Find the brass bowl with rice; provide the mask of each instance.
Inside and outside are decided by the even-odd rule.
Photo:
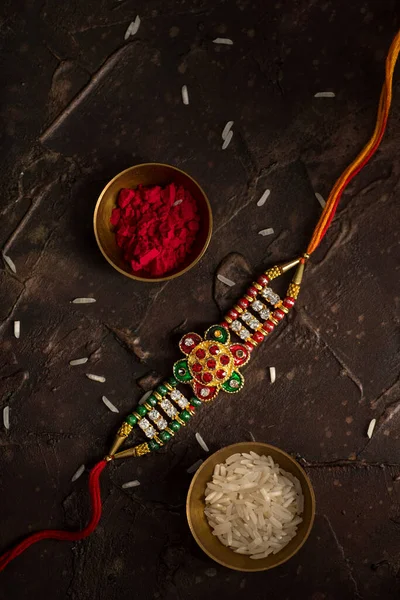
[[[251,572],[267,570],[286,562],[302,547],[310,533],[315,518],[315,496],[310,480],[299,464],[286,452],[268,444],[255,442],[243,442],[223,448],[208,458],[195,473],[188,492],[186,508],[189,526],[196,541],[206,554],[222,565],[235,570]]]

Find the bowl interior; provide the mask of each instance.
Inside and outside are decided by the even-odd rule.
[[[172,166],[156,163],[147,163],[132,167],[122,172],[109,182],[102,192],[97,203],[94,216],[94,226],[96,238],[101,251],[110,264],[122,273],[131,278],[149,281],[161,281],[181,274],[196,264],[206,250],[211,236],[212,226],[212,217],[210,205],[204,192],[194,179],[184,172]],[[190,253],[186,256],[184,261],[175,269],[160,277],[154,277],[142,271],[132,272],[129,265],[123,258],[121,249],[117,245],[115,235],[110,221],[112,210],[116,205],[118,194],[122,188],[135,188],[140,184],[146,186],[159,185],[164,186],[172,182],[184,186],[191,194],[196,201],[200,217],[200,227]]]
[[[315,496],[309,479],[304,471],[293,458],[283,451],[269,444],[254,442],[243,442],[223,448],[208,458],[194,475],[187,497],[187,516],[189,525],[193,535],[200,547],[215,561],[229,568],[242,571],[260,571],[272,568],[286,561],[298,551],[307,539],[313,524],[315,513]],[[204,514],[205,501],[204,496],[206,485],[211,478],[215,465],[224,461],[231,455],[238,452],[247,452],[251,450],[261,455],[270,455],[276,463],[285,470],[291,473],[299,479],[304,495],[304,510],[302,515],[303,521],[298,527],[296,536],[278,553],[259,560],[250,559],[247,555],[238,554],[223,545],[212,533]]]

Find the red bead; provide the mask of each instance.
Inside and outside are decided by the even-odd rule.
[[[250,353],[254,350],[254,346],[250,343],[248,342],[247,341],[244,345]]]
[[[259,343],[260,343],[264,340],[264,336],[260,331],[256,331],[252,336],[252,339]]]
[[[209,349],[210,354],[214,355],[214,356],[219,354],[220,352],[220,350],[218,346],[216,345],[212,345]]]
[[[269,282],[269,278],[264,275],[260,275],[262,276],[258,277],[257,282],[258,283],[263,286],[267,285]]]
[[[211,359],[213,358],[207,360],[207,367],[210,369],[214,369],[216,367],[216,363],[215,359]]]
[[[258,292],[258,290],[254,287],[250,286],[252,287],[249,287],[246,293],[248,293],[246,294],[253,297],[257,296]]]
[[[218,379],[224,379],[226,376],[226,371],[223,369],[219,369],[218,371],[217,369],[216,375]]]
[[[222,365],[226,366],[230,361],[229,357],[227,355],[223,355],[220,357],[220,361]]]
[[[281,320],[284,318],[285,314],[282,310],[278,309],[276,309],[273,313],[273,315],[276,319],[280,321]]]
[[[202,365],[200,363],[196,363],[192,366],[192,370],[197,373],[201,372],[202,370]]]
[[[267,320],[263,325],[262,327],[265,331],[270,332],[274,329],[274,325],[271,321]]]
[[[230,311],[229,309],[228,315],[230,318],[234,320],[238,318],[238,313],[235,309],[231,309]]]
[[[207,372],[203,374],[202,379],[204,383],[210,383],[212,381],[213,377],[211,373]]]
[[[201,348],[196,351],[196,356],[200,359],[204,359],[206,353],[204,349]]]
[[[193,405],[189,404],[188,409],[193,412],[195,412],[195,407]]]
[[[246,309],[248,307],[249,303],[249,301],[245,298],[241,298],[238,302],[238,304],[241,308]]]
[[[220,323],[220,326],[225,327],[223,328],[229,329],[229,324],[225,321],[224,321]]]
[[[290,297],[286,297],[284,300],[283,305],[284,306],[289,309],[293,307],[295,303],[295,301],[294,299]]]

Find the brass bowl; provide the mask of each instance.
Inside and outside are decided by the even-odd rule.
[[[198,183],[184,171],[170,165],[157,163],[144,163],[127,169],[115,176],[106,186],[101,193],[97,202],[94,213],[94,232],[99,247],[106,260],[118,271],[129,278],[142,281],[157,282],[169,280],[179,276],[191,269],[203,256],[211,239],[212,227],[212,213],[209,201],[205,193]],[[196,201],[200,217],[200,227],[190,253],[186,256],[184,261],[175,269],[160,277],[153,277],[147,273],[140,271],[133,273],[129,265],[123,258],[121,249],[117,245],[113,228],[110,222],[111,213],[116,204],[119,191],[123,188],[134,188],[141,184],[145,186],[158,185],[164,186],[172,182],[183,185],[191,194]]]
[[[205,553],[215,561],[226,567],[239,571],[252,572],[268,570],[285,562],[293,556],[303,545],[309,536],[315,518],[315,495],[310,481],[304,470],[300,466],[290,455],[278,448],[265,443],[251,442],[243,442],[228,446],[216,452],[205,461],[194,475],[188,493],[186,505],[186,510],[189,526],[196,541]],[[255,560],[246,555],[238,554],[223,545],[213,534],[204,514],[206,485],[211,479],[216,464],[223,463],[231,454],[253,451],[261,455],[268,455],[285,470],[297,477],[301,485],[304,496],[304,510],[302,515],[303,521],[298,527],[297,534],[282,550],[263,559]]]

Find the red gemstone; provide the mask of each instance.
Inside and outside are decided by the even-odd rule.
[[[207,372],[203,374],[202,379],[204,383],[210,383],[212,381],[213,377],[211,373]]]
[[[238,304],[241,308],[246,309],[248,307],[249,303],[249,301],[245,298],[241,298],[238,302]]]
[[[250,343],[246,342],[244,345],[250,353],[251,352],[254,350],[254,346]]]
[[[220,358],[220,360],[221,364],[225,366],[229,364],[230,360],[228,356],[226,355],[222,355]]]
[[[263,325],[262,327],[265,331],[270,332],[274,329],[274,325],[271,321],[267,320]]]
[[[215,359],[211,359],[207,360],[207,367],[210,369],[214,369],[216,367],[216,363]]]
[[[258,283],[263,286],[267,285],[269,281],[269,278],[264,275],[260,275],[262,276],[258,277],[257,282]]]
[[[220,323],[220,326],[225,327],[223,328],[229,329],[229,324],[225,321],[224,321]]]
[[[214,356],[219,354],[220,350],[218,346],[217,345],[213,345],[209,348],[209,352]]]
[[[201,372],[202,370],[202,365],[200,363],[196,363],[192,366],[192,370],[197,373]]]
[[[201,348],[196,351],[196,356],[200,359],[204,359],[206,353],[204,349]]]
[[[264,340],[264,336],[260,331],[256,331],[252,336],[252,339],[259,343],[260,343]]]
[[[228,315],[230,318],[234,320],[238,318],[238,313],[235,309],[231,309],[230,311],[229,309]]]
[[[276,309],[273,313],[273,315],[276,319],[280,321],[281,320],[284,318],[285,314],[282,310],[278,309]]]
[[[193,405],[189,404],[188,409],[193,412],[195,412],[195,407]]]
[[[223,369],[219,369],[218,371],[217,369],[216,375],[218,379],[224,379],[226,376],[226,371]]]
[[[258,290],[254,287],[250,286],[252,287],[249,287],[246,293],[247,293],[247,295],[255,297],[258,293]]]
[[[295,301],[294,299],[290,297],[286,297],[283,303],[283,307],[284,306],[289,309],[293,307],[295,303]]]

